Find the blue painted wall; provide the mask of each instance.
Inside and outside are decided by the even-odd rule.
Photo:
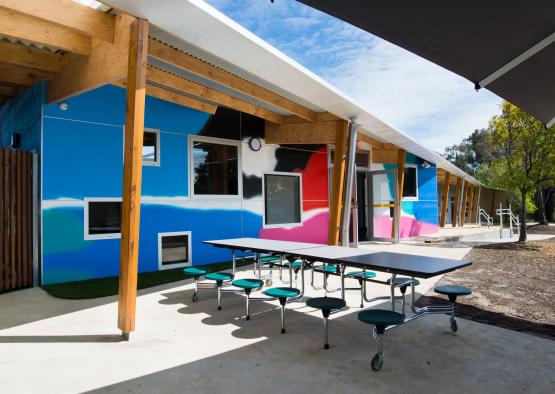
[[[42,95],[43,83],[41,82],[24,91],[4,106],[0,112],[0,128],[1,134],[0,147],[7,147],[11,146],[13,134],[17,133],[21,135],[21,144],[20,149],[26,151],[36,153],[40,152],[41,119],[42,103]]]

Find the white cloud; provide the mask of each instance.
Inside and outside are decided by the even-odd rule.
[[[486,90],[475,92],[472,83],[430,62],[359,29],[291,0],[278,0],[273,4],[268,1],[252,0],[209,0],[213,5],[253,32],[336,86],[357,101],[371,113],[392,126],[408,134],[427,147],[440,152],[447,146],[458,142],[478,128],[486,127],[490,117],[497,113],[501,99]]]

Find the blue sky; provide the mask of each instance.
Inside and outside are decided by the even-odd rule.
[[[498,112],[501,99],[485,89],[475,93],[472,83],[415,55],[361,30],[293,0],[276,0],[273,4],[268,0],[205,0],[210,4],[231,18],[340,89],[354,99],[371,113],[392,126],[408,134],[427,147],[440,152],[447,146],[459,142],[477,128],[486,127],[489,118]]]

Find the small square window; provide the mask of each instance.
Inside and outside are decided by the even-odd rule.
[[[158,255],[159,269],[165,269],[182,267],[191,265],[191,232],[185,232],[159,233],[158,237],[159,245]]]
[[[159,131],[145,130],[143,138],[143,146],[142,155],[143,165],[157,166],[160,165],[160,154],[159,143],[160,135]]]
[[[102,239],[119,238],[121,234],[121,200],[93,200],[85,199],[85,239]]]
[[[403,198],[411,198],[416,199],[418,196],[418,187],[417,170],[416,166],[406,166],[404,170],[403,194]]]
[[[301,190],[301,178],[300,174],[277,174],[264,174],[264,192],[265,214],[265,225],[276,225],[299,224],[302,222],[301,215],[301,207],[302,203]]]

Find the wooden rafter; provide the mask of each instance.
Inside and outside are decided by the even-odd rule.
[[[200,98],[209,102],[224,106],[268,120],[275,123],[281,123],[283,119],[281,115],[232,96],[179,76],[148,65],[147,78],[148,80],[157,84],[165,86],[184,93],[191,96]]]
[[[465,182],[464,185],[462,204],[461,209],[462,209],[461,213],[461,217],[460,226],[464,226],[464,225],[466,221],[467,203],[470,190],[470,184],[467,182]]]
[[[339,123],[345,122],[333,120],[334,121],[312,122],[307,122],[287,124],[274,124],[270,122],[266,122],[265,133],[265,142],[269,144],[331,144],[336,143],[336,131]]]
[[[220,84],[241,93],[249,96],[266,103],[285,110],[307,120],[313,121],[317,121],[317,113],[254,83],[239,77],[227,71],[206,62],[191,55],[171,47],[156,40],[151,38],[149,44],[149,56],[157,59],[176,67]]]
[[[86,57],[71,54],[65,63],[59,75],[49,83],[48,96],[48,102],[54,102],[62,100],[68,97],[83,93],[101,86],[125,79],[127,75],[127,70],[129,38],[129,26],[136,18],[120,12],[116,17],[114,42],[110,43],[96,38],[92,39],[94,49],[90,55]]]
[[[450,188],[450,173],[446,171],[445,176],[445,177],[443,181],[443,192],[441,204],[440,225],[440,227],[444,227],[446,222],[446,214],[448,205],[450,198],[449,192]]]
[[[401,215],[402,209],[402,200],[404,185],[404,178],[406,151],[400,148],[397,152],[397,175],[398,191],[398,195],[396,196],[397,202],[399,209],[397,210],[399,215]],[[392,228],[391,237],[394,238],[395,234],[396,227],[393,223]],[[398,218],[397,223],[400,223],[400,218]]]
[[[344,121],[339,121],[336,125],[336,130],[335,151],[332,176],[332,184],[330,207],[330,215],[328,227],[328,245],[339,245],[339,236],[341,217],[343,202],[343,195],[345,171],[345,167],[347,148],[347,143],[349,131],[348,128],[348,122]]]
[[[8,64],[0,63],[0,81],[12,84],[15,84],[25,86],[30,86],[42,79],[48,79],[53,77],[54,75],[51,73],[39,70],[24,67],[16,66]]]
[[[0,7],[0,34],[15,39],[19,39],[32,42],[37,44],[44,45],[83,55],[89,55],[91,51],[92,42],[90,37],[63,26],[44,21],[36,18],[4,7]],[[44,2],[46,8],[48,3]],[[25,1],[20,2],[25,4]]]
[[[58,53],[53,53],[49,51],[25,46],[21,44],[16,44],[5,41],[0,41],[0,60],[7,64],[32,68],[52,72],[60,72],[62,65],[62,55]]]
[[[462,179],[458,177],[456,177],[456,181],[455,198],[453,210],[452,215],[452,227],[456,227],[458,222],[459,222],[459,210],[461,193],[462,185]]]
[[[146,90],[146,94],[149,96],[159,98],[159,99],[171,102],[175,104],[212,114],[216,114],[217,106],[183,95],[167,89],[147,83]],[[114,85],[127,88],[125,81],[115,82]]]
[[[0,6],[37,18],[45,22],[62,26],[83,34],[112,42],[114,37],[114,16],[86,6],[71,0],[0,0]]]

